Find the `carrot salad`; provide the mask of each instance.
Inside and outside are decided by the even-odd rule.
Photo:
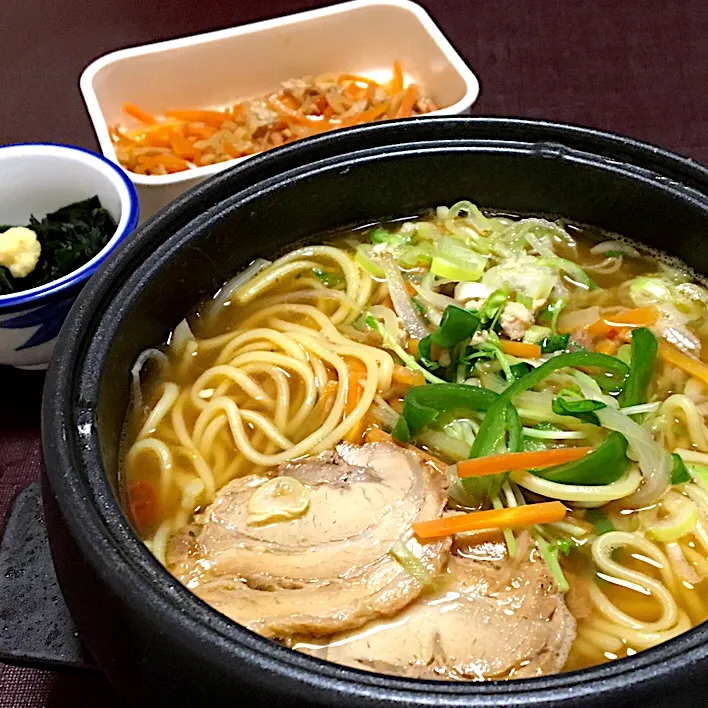
[[[328,130],[381,120],[421,115],[436,110],[437,106],[414,84],[405,85],[401,64],[395,61],[390,81],[379,83],[367,77],[351,74],[331,74],[284,81],[276,93],[242,101],[222,110],[185,109],[164,111],[162,115],[156,116],[131,103],[123,105],[123,112],[139,123],[139,127],[111,126],[110,132],[120,164],[129,171],[144,175],[163,175],[226,161],[253,154]]]

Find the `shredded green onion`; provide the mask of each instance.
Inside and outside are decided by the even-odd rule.
[[[518,549],[515,537],[512,530],[509,528],[503,528],[503,534],[508,552],[509,558],[515,558],[517,554]],[[502,509],[504,506],[498,494],[492,500],[493,509]]]
[[[557,545],[548,543],[536,529],[534,536],[540,553],[553,577],[559,592],[566,593],[570,588],[569,584],[561,568],[558,557],[559,549]]]
[[[406,544],[399,540],[392,547],[389,552],[403,568],[409,574],[423,587],[429,586],[433,582],[434,577],[422,563],[418,557],[410,550]]]
[[[691,532],[699,520],[698,509],[694,503],[680,494],[669,496],[663,502],[664,507],[670,514],[666,517],[653,523],[647,530],[647,534],[655,540],[666,543],[674,542]]]

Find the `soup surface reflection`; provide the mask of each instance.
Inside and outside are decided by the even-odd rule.
[[[557,221],[485,214],[467,201],[410,219],[336,235],[323,243],[295,248],[274,261],[257,260],[183,320],[162,346],[145,351],[134,365],[132,406],[125,425],[122,473],[123,501],[132,522],[151,551],[188,588],[219,611],[255,632],[308,654],[357,668],[422,678],[476,680],[527,677],[577,669],[625,657],[684,633],[708,618],[708,341],[708,293],[686,268],[619,237]]]

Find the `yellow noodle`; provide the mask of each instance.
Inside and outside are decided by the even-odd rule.
[[[579,636],[577,636],[572,645],[572,651],[578,653],[591,660],[593,664],[597,663],[598,647]]]
[[[237,333],[224,346],[220,347],[220,353],[215,364],[224,364],[231,360],[237,351],[241,352],[248,351],[247,345],[250,341],[259,350],[270,349],[270,345],[275,348],[281,349],[284,353],[296,359],[304,360],[306,358],[303,351],[285,335],[275,330],[267,328],[257,328],[249,331]],[[205,340],[209,342],[214,340]]]
[[[670,629],[659,631],[648,631],[641,627],[637,629],[621,625],[606,619],[596,618],[593,623],[595,628],[622,639],[635,649],[646,649],[666,641],[691,629],[691,623],[687,615],[683,612],[678,612],[677,621]]]
[[[289,277],[305,271],[311,271],[319,266],[317,262],[304,260],[300,261],[290,258],[296,251],[277,261],[250,280],[232,294],[230,300],[242,305],[248,303],[263,292]]]
[[[608,576],[630,583],[641,588],[647,593],[652,595],[661,607],[661,617],[653,622],[643,622],[625,613],[612,603],[596,584],[591,583],[589,589],[592,602],[607,618],[621,625],[645,632],[659,632],[671,629],[676,624],[679,610],[675,600],[663,582],[658,581],[643,573],[624,567],[612,558],[612,554],[617,548],[628,547],[635,548],[658,564],[664,581],[673,574],[668,560],[657,546],[638,533],[612,531],[596,539],[592,545],[592,556],[597,568]]]
[[[221,385],[225,383],[224,379],[228,379],[234,384],[242,388],[244,392],[248,394],[252,400],[269,409],[273,408],[275,404],[274,400],[265,392],[261,386],[244,372],[233,366],[227,365],[218,365],[207,370],[192,384],[190,392],[191,402],[196,408],[204,409],[208,402],[201,394],[205,389],[209,389],[213,379],[222,378]]]
[[[162,420],[170,411],[179,395],[179,387],[174,383],[168,382],[163,385],[163,391],[158,401],[152,409],[137,436],[139,440],[156,429]]]
[[[168,541],[170,536],[173,532],[174,519],[170,519],[164,521],[159,527],[150,542],[150,548],[153,554],[155,555],[159,562],[166,566],[167,565],[166,556],[166,550]]]
[[[673,450],[679,446],[675,441],[672,422],[674,418],[682,418],[685,422],[691,444],[704,452],[708,452],[708,431],[698,410],[695,403],[687,396],[683,394],[675,394],[668,397],[662,404],[658,411],[669,420],[664,430],[668,445]]]
[[[197,341],[193,340],[190,340],[185,344],[183,352],[179,359],[179,362],[177,366],[176,374],[179,379],[185,379],[194,362],[194,357],[198,350],[199,346]]]
[[[345,251],[335,247],[321,245],[319,246],[309,246],[292,251],[278,260],[247,283],[233,294],[232,300],[241,304],[246,304],[285,278],[299,272],[316,268],[318,264],[312,261],[301,261],[297,259],[318,257],[332,261],[341,269],[345,280],[345,290],[347,297],[355,303],[354,309],[344,302],[331,317],[333,322],[338,323],[351,320],[358,315],[356,310],[363,307],[370,292],[370,287],[362,286],[361,282],[364,272]]]
[[[613,653],[617,653],[621,651],[623,646],[622,641],[615,636],[605,633],[583,624],[578,630],[577,635],[578,638],[587,642],[603,652],[608,651]]]
[[[184,405],[189,396],[189,390],[185,390],[180,395],[171,412],[171,419],[173,428],[176,433],[181,446],[186,450],[194,466],[195,470],[205,486],[207,497],[212,498],[215,492],[215,484],[212,472],[197,449],[185,423],[183,412]]]
[[[589,506],[594,505],[602,505],[614,500],[623,498],[631,494],[639,487],[642,477],[636,466],[632,465],[626,473],[618,480],[608,485],[581,485],[563,484],[544,479],[526,471],[515,471],[511,473],[511,478],[516,484],[533,492],[549,498],[572,502]]]
[[[708,559],[686,543],[681,543],[680,546],[689,563],[695,566],[698,574],[703,580],[708,579]]]
[[[130,448],[126,456],[126,465],[131,468],[135,466],[139,457],[146,452],[152,453],[158,461],[160,468],[160,475],[159,498],[163,502],[168,493],[170,484],[173,482],[173,458],[169,447],[163,441],[153,438],[144,438],[134,443]]]

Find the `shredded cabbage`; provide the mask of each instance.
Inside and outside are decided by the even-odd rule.
[[[482,283],[492,290],[501,290],[510,289],[524,294],[532,298],[536,309],[547,301],[558,278],[551,268],[544,266],[539,259],[532,256],[525,255],[507,259],[498,265],[487,270],[482,277]]]

